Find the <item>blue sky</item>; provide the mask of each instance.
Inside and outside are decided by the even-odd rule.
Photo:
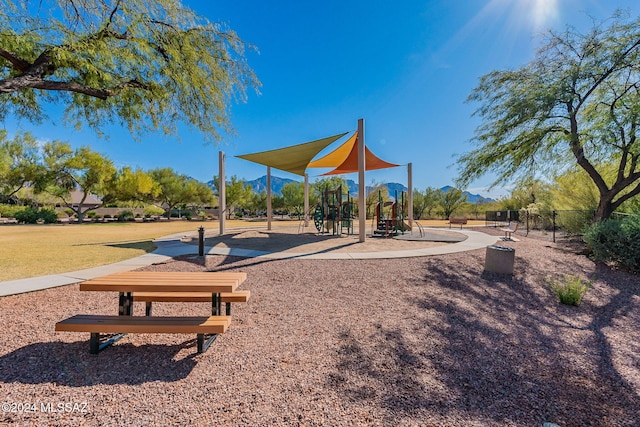
[[[532,59],[543,32],[550,28],[562,30],[569,24],[583,30],[590,27],[589,15],[599,19],[610,17],[616,9],[628,9],[634,17],[640,15],[640,4],[635,0],[407,0],[399,2],[376,0],[327,0],[320,2],[273,0],[191,0],[183,2],[213,22],[224,22],[246,42],[255,45],[258,51],[247,51],[248,61],[262,83],[259,95],[250,90],[247,103],[233,105],[231,119],[237,134],[226,136],[220,146],[204,144],[202,136],[185,128],[180,131],[180,140],[153,133],[137,143],[123,128],[108,128],[109,140],[100,139],[88,129],[80,132],[65,126],[55,108],[51,108],[51,121],[38,126],[23,122],[9,121],[3,125],[11,132],[18,128],[29,130],[42,140],[59,139],[75,146],[87,145],[109,157],[119,167],[126,165],[146,169],[169,167],[203,181],[209,180],[218,173],[218,150],[226,152],[226,173],[250,180],[265,175],[266,168],[233,156],[293,145],[356,129],[358,118],[364,118],[366,145],[383,160],[404,165],[397,168],[367,172],[366,183],[397,182],[407,184],[406,164],[412,162],[414,189],[452,185],[457,173],[454,156],[471,150],[469,142],[479,121],[471,116],[477,106],[464,102],[482,75],[494,70],[518,68]],[[469,191],[487,196],[505,195],[506,189],[485,190],[493,179],[488,176],[472,184]],[[274,170],[273,175],[300,180],[298,176]],[[322,171],[311,169],[310,180]]]

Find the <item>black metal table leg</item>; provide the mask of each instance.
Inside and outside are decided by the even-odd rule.
[[[202,353],[206,351],[214,340],[217,338],[218,334],[213,334],[211,335],[207,338],[205,338],[205,334],[197,334],[197,353]]]
[[[97,354],[105,348],[113,344],[123,338],[127,334],[113,334],[103,338],[107,338],[102,342],[103,336],[99,333],[90,333],[90,354]]]
[[[119,292],[119,315],[124,315],[133,316],[133,296],[132,292]]]
[[[212,293],[212,315],[216,316],[222,314],[221,299],[221,295],[218,293]]]

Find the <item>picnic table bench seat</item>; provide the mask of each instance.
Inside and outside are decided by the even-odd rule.
[[[511,235],[517,231],[519,223],[517,222],[510,222],[507,228],[501,228],[499,229],[505,233],[504,240],[511,240]]]
[[[104,348],[114,343],[127,333],[161,333],[174,334],[193,333],[197,334],[197,353],[203,353],[220,333],[225,333],[231,322],[231,316],[204,316],[187,317],[165,316],[161,317],[104,315],[89,315],[81,314],[70,317],[55,324],[55,331],[78,332],[90,332],[90,353],[96,354]],[[101,343],[101,334],[117,334]],[[205,339],[206,335],[210,336]]]
[[[453,217],[449,218],[449,225],[451,229],[451,225],[460,225],[461,230],[462,228],[462,226],[467,224],[468,220],[467,218],[463,217]]]
[[[203,292],[134,292],[134,301],[142,302],[146,302],[146,315],[151,316],[153,302],[212,302],[212,294]],[[220,293],[221,302],[225,302],[225,312],[228,317],[231,313],[231,303],[239,303],[248,301],[251,294],[249,290],[237,290],[233,292],[224,292]]]

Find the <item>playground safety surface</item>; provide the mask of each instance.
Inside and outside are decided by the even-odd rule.
[[[469,231],[457,231],[426,229],[421,236],[417,231],[392,238],[372,237],[368,235],[364,242],[359,242],[359,235],[346,235],[318,234],[313,227],[307,227],[303,233],[294,228],[279,228],[269,231],[262,229],[229,230],[222,235],[205,236],[205,246],[210,249],[209,254],[226,254],[252,257],[257,256],[283,257],[300,255],[307,256],[321,256],[325,258],[335,257],[343,258],[339,255],[352,255],[349,257],[379,257],[388,257],[383,254],[391,254],[391,257],[402,256],[418,256],[429,255],[428,251],[433,250],[438,253],[457,252],[453,247],[455,243],[464,242],[469,239]],[[197,243],[196,237],[191,237],[190,243]]]

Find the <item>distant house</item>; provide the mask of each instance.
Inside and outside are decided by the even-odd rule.
[[[75,190],[70,192],[69,197],[69,202],[73,209],[80,209],[84,210],[97,208],[102,205],[102,202],[97,196],[90,194],[87,195],[85,200],[83,202],[82,200],[85,195],[82,191]],[[59,203],[55,206],[58,207],[64,208],[68,206]]]

